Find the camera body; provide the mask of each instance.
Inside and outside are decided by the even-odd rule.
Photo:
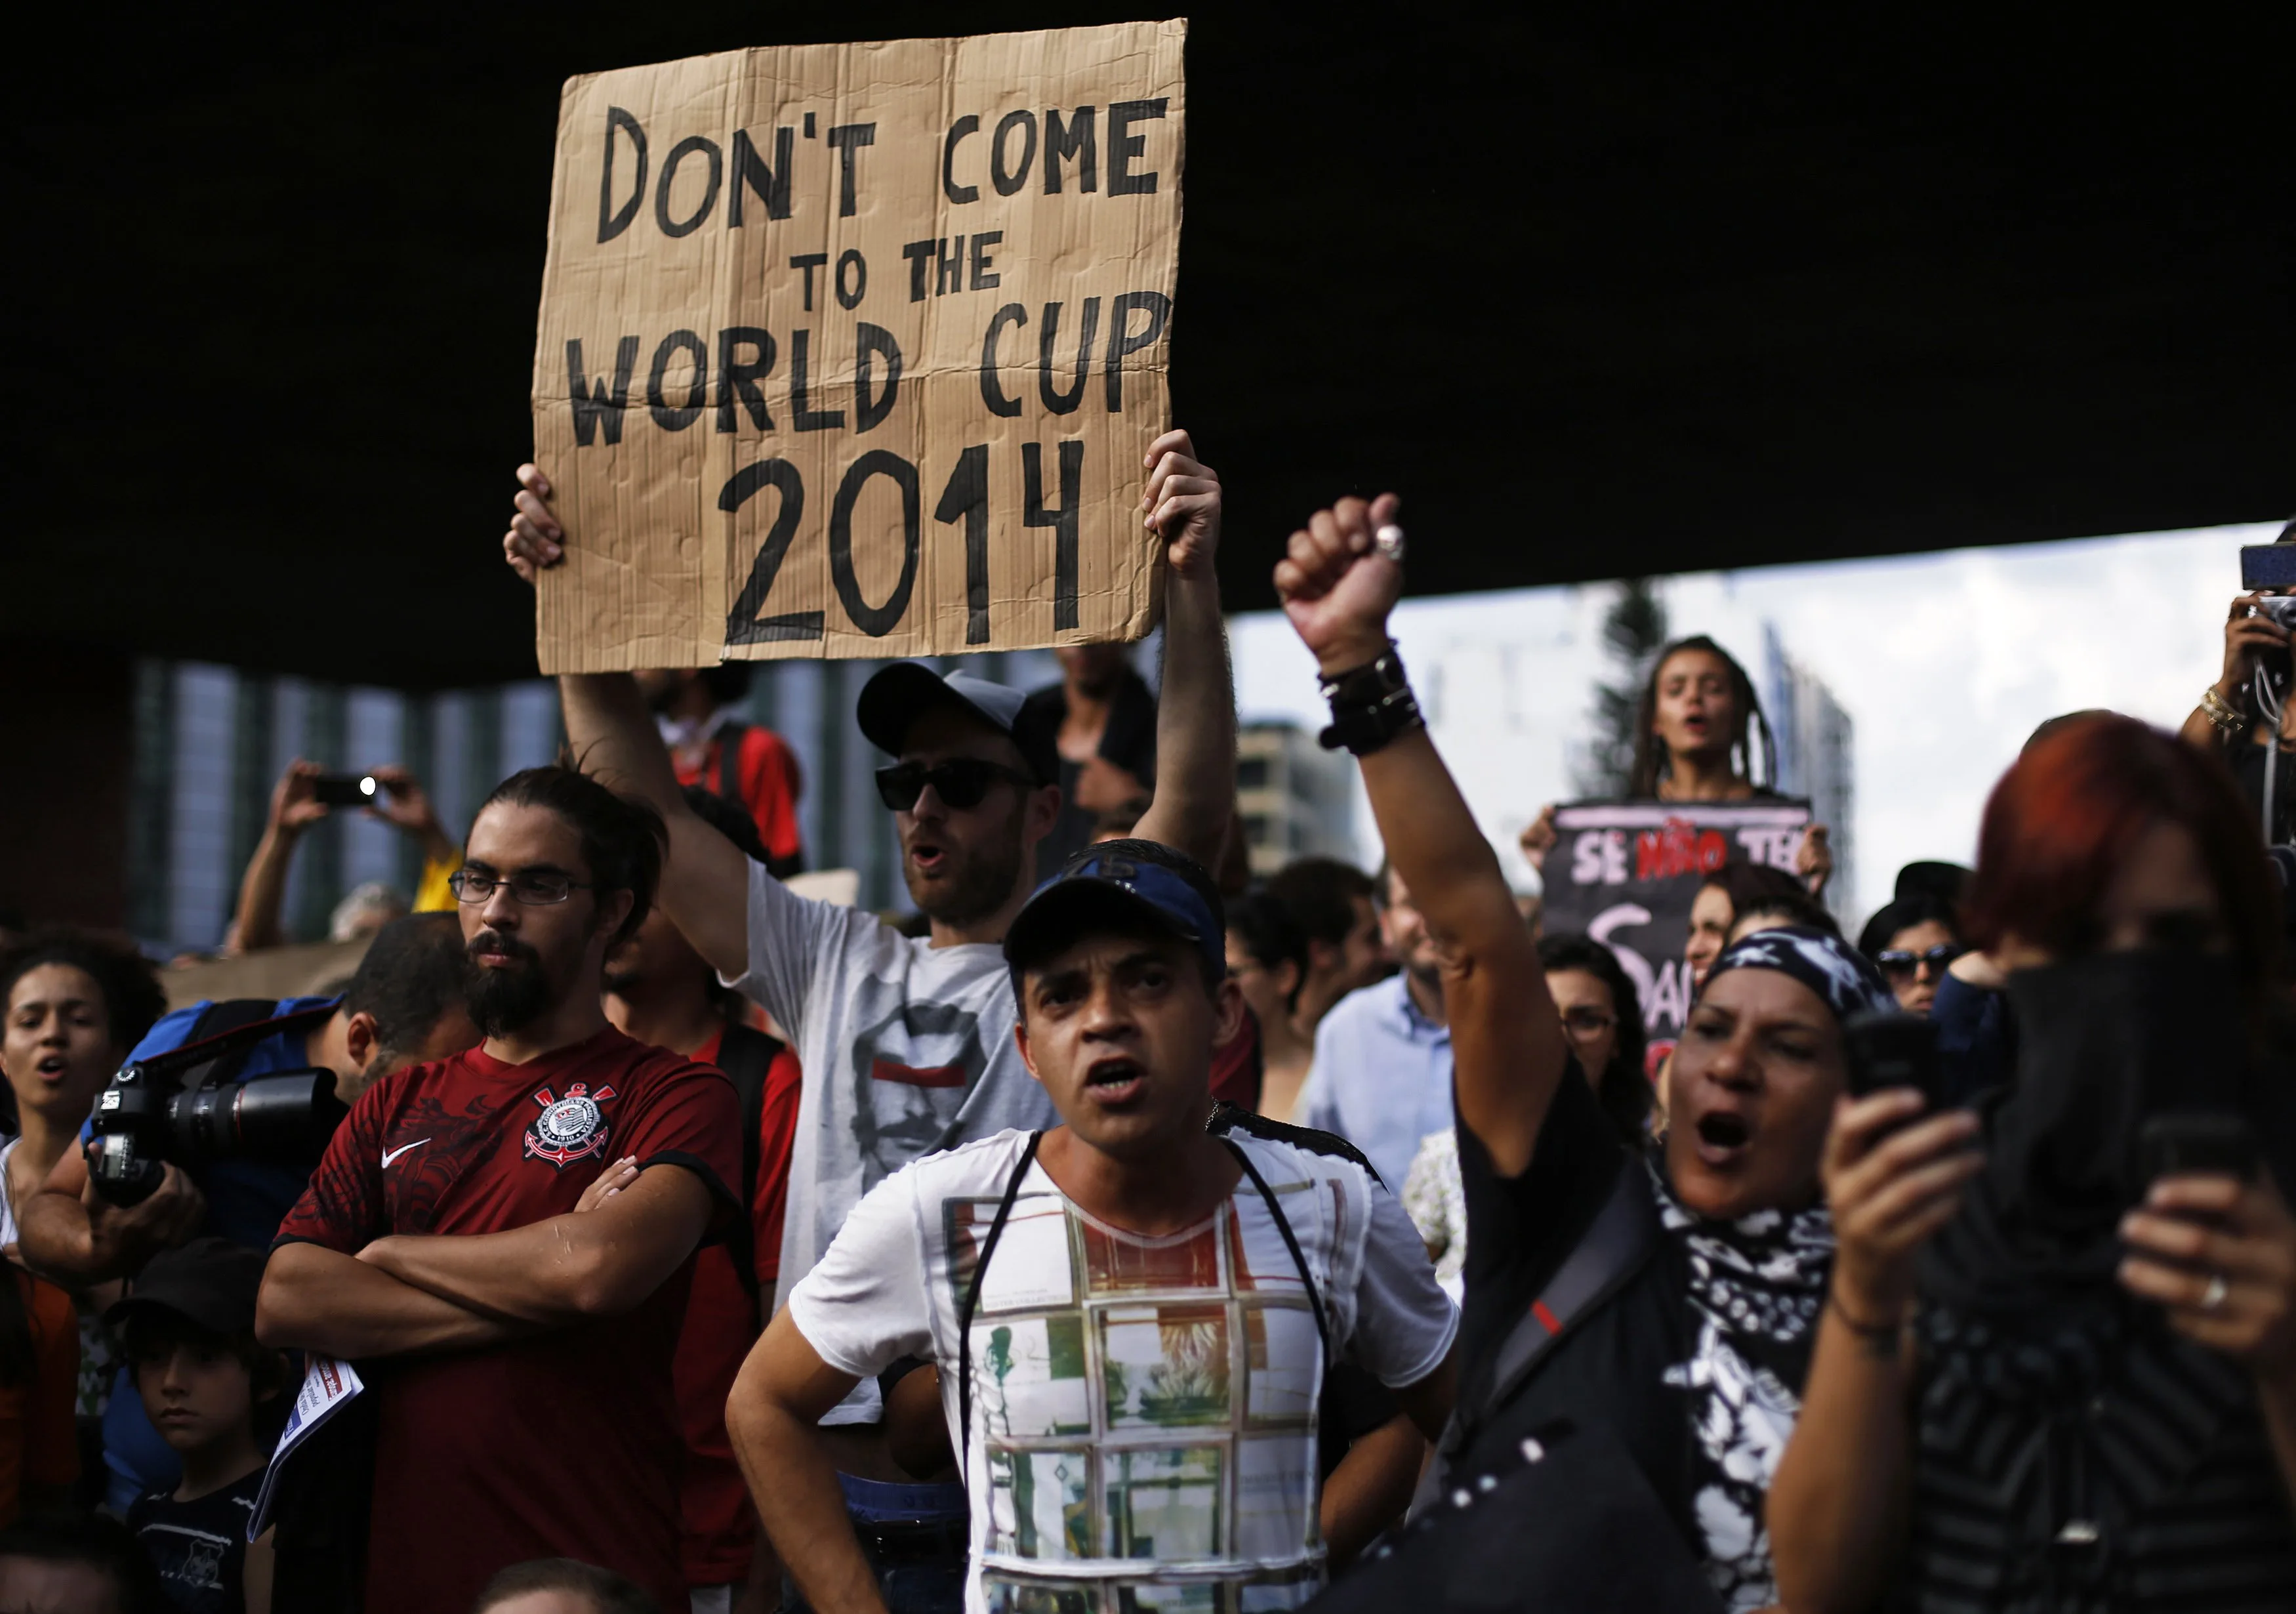
[[[2255,602],[2255,609],[2259,614],[2275,622],[2284,628],[2296,631],[2296,595],[2267,595]]]
[[[160,1186],[167,1162],[184,1166],[231,1158],[291,1163],[313,1159],[348,1110],[334,1095],[335,1073],[314,1068],[268,1075],[242,1082],[225,1078],[214,1047],[203,1044],[124,1066],[99,1097],[90,1123],[94,1135],[84,1147],[90,1179],[106,1200],[124,1208],[140,1203]],[[187,1061],[176,1056],[187,1051],[198,1056]]]

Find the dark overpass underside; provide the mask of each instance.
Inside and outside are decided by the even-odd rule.
[[[1439,592],[2278,517],[2296,507],[2296,124],[2284,7],[2218,25],[2185,7],[2136,21],[1908,10],[1880,20],[1813,8],[1801,24],[1715,17],[1711,7],[1613,5],[1596,20],[1488,19],[1395,4],[1215,10],[1192,28],[1186,217],[1174,358],[1176,410],[1231,486],[1227,597],[1240,610],[1272,603],[1267,569],[1297,518],[1342,489],[1391,484],[1411,500],[1414,590]],[[419,688],[530,674],[531,619],[493,546],[529,435],[527,397],[557,92],[568,73],[754,44],[1042,27],[1144,13],[1092,5],[602,5],[303,9],[274,25],[156,11],[135,24],[92,6],[36,51],[20,38],[5,166],[14,226],[5,629],[12,663],[139,652]]]

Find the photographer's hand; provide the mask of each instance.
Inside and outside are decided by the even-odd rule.
[[[119,1207],[100,1194],[92,1176],[82,1190],[81,1200],[88,1218],[92,1262],[96,1270],[108,1276],[126,1276],[138,1270],[152,1255],[188,1241],[206,1221],[208,1208],[203,1193],[180,1167],[171,1163],[164,1165],[162,1183],[150,1196],[134,1207]]]
[[[2286,648],[2291,641],[2288,630],[2256,609],[2264,595],[2250,593],[2236,598],[2231,604],[2224,633],[2225,649],[2222,672],[2214,688],[2218,697],[2237,709],[2244,710],[2249,684],[2259,655]]]

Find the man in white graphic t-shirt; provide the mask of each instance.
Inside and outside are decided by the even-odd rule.
[[[569,676],[559,680],[570,745],[586,768],[662,813],[671,838],[657,901],[698,952],[788,1031],[804,1070],[780,1261],[782,1295],[811,1267],[865,1192],[911,1159],[1013,1127],[1050,1125],[1054,1111],[1018,1056],[1000,942],[1034,885],[1034,849],[1058,817],[1054,738],[1021,721],[1022,692],[980,678],[903,663],[883,668],[864,687],[856,715],[863,733],[895,760],[876,780],[900,837],[904,880],[931,934],[914,940],[864,912],[798,897],[696,816],[685,801],[652,715],[630,675]],[[1144,525],[1166,543],[1163,683],[1154,799],[1136,832],[1215,863],[1227,826],[1235,774],[1234,706],[1215,563],[1221,517],[1221,485],[1177,430],[1152,443],[1144,463]],[[532,465],[523,467],[504,556],[524,578],[557,563],[570,538],[549,511],[549,481]],[[886,1483],[908,1479],[884,1452],[873,1381],[835,1413],[837,1466],[847,1474]]]
[[[1219,896],[1195,862],[1151,841],[1114,841],[1085,849],[1018,914],[1004,938],[1020,1054],[1061,1116],[1048,1132],[1010,1131],[911,1163],[864,1198],[752,1353],[728,1405],[728,1425],[765,1522],[810,1607],[845,1611],[884,1607],[845,1511],[816,1421],[858,1383],[906,1356],[936,1363],[951,1437],[972,1497],[968,1610],[1040,1608],[1109,1614],[1120,1609],[1296,1607],[1322,1585],[1327,1559],[1352,1553],[1390,1520],[1370,1499],[1407,1491],[1423,1451],[1417,1442],[1359,1441],[1326,1483],[1318,1483],[1316,1423],[1324,1369],[1344,1357],[1381,1380],[1429,1438],[1448,1413],[1456,1318],[1407,1218],[1352,1151],[1319,1135],[1261,1124],[1250,1133],[1207,1133],[1211,1055],[1242,1016],[1241,991],[1226,975]]]

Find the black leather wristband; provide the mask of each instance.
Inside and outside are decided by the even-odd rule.
[[[1319,734],[1319,743],[1326,750],[1344,749],[1359,757],[1376,751],[1404,733],[1425,725],[1398,655],[1391,646],[1371,662],[1321,681],[1321,692],[1332,707],[1332,723]]]

